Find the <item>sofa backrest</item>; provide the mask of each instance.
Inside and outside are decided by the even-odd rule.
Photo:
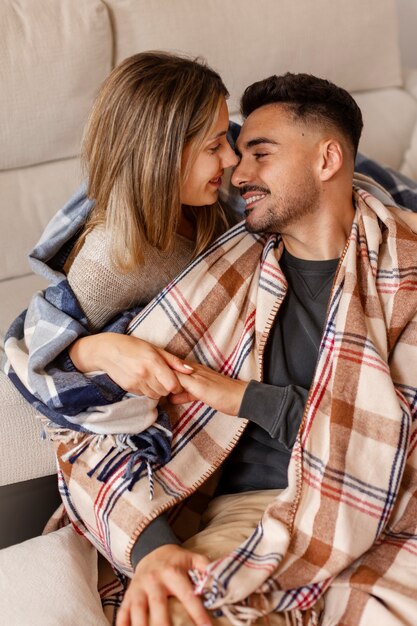
[[[240,96],[247,85],[266,76],[290,71],[311,73],[326,77],[351,91],[357,91],[397,86],[402,83],[396,5],[395,0],[353,0],[346,2],[337,0],[157,0],[105,0],[110,12],[116,33],[115,63],[137,51],[161,48],[204,56],[214,68],[220,72],[231,94],[229,106],[232,113],[238,112]]]
[[[100,0],[42,0],[35,2],[28,0],[1,0],[0,5],[0,39],[3,43],[0,58],[0,203],[0,280],[29,273],[26,254],[37,240],[46,223],[79,183],[80,177],[78,158],[82,130],[97,87],[112,68],[113,36],[107,8]]]

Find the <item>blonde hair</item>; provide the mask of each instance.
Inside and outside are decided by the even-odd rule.
[[[163,251],[172,247],[183,208],[180,201],[181,184],[189,172],[181,169],[182,154],[185,146],[191,142],[191,162],[195,157],[218,117],[222,99],[229,95],[219,75],[202,62],[159,52],[146,52],[129,57],[113,70],[103,84],[94,103],[84,134],[82,158],[88,175],[88,197],[96,200],[86,227],[76,246],[79,250],[87,233],[96,225],[103,223],[109,235],[111,259],[119,269],[129,271],[143,261],[142,249],[145,242]],[[224,212],[218,203],[208,207],[187,207],[187,216],[194,222],[196,235],[194,255],[199,253],[227,228],[227,220]]]

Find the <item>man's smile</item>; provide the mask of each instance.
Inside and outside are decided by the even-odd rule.
[[[260,187],[254,186],[247,186],[241,188],[240,193],[241,197],[245,200],[246,209],[252,209],[256,204],[262,200],[268,195],[270,194],[269,190]]]
[[[253,208],[254,205],[259,201],[266,197],[267,193],[259,194],[254,195],[256,194],[250,193],[252,194],[246,194],[244,197],[245,204],[247,209]]]

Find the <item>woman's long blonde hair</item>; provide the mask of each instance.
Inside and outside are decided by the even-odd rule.
[[[191,154],[196,155],[217,119],[223,97],[228,97],[228,92],[219,75],[202,62],[159,52],[146,52],[129,57],[113,70],[103,84],[94,103],[84,134],[82,157],[88,177],[88,197],[96,201],[86,227],[76,246],[79,250],[86,234],[96,225],[103,224],[109,235],[112,262],[120,269],[129,271],[143,261],[143,242],[165,251],[172,247],[182,210],[180,199],[181,184],[187,174],[180,169],[184,146],[192,142]],[[195,256],[228,226],[225,214],[218,203],[208,207],[186,208],[194,223],[196,235]]]

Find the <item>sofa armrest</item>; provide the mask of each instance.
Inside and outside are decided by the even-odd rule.
[[[41,533],[50,516],[60,503],[57,481],[55,457],[50,442],[41,438],[41,422],[38,415],[31,406],[19,393],[5,374],[0,370],[0,549],[27,539]],[[0,346],[0,362],[4,354]]]
[[[1,370],[0,375],[0,456],[2,460],[0,466],[0,486],[12,484],[57,473],[55,458],[50,442],[41,438],[42,431],[39,416],[25,399],[19,393],[5,374]]]

